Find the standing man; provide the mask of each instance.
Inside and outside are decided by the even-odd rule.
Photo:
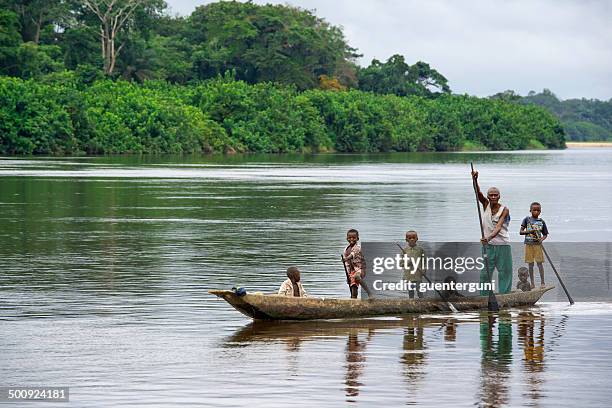
[[[489,270],[491,277],[496,267],[498,271],[498,285],[499,293],[503,294],[511,292],[512,286],[512,258],[508,230],[510,219],[509,209],[500,203],[500,192],[498,188],[494,187],[489,188],[486,197],[482,193],[478,184],[478,171],[473,171],[472,176],[476,185],[479,202],[483,205],[484,211],[482,222],[485,237],[480,240],[487,250]],[[482,283],[490,281],[486,269],[481,271],[480,276],[480,282]],[[481,291],[481,296],[486,296],[489,291]]]

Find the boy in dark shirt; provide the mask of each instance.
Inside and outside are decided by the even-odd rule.
[[[543,269],[544,256],[541,243],[548,237],[548,230],[546,224],[543,219],[539,218],[541,211],[541,204],[537,202],[533,202],[530,206],[531,215],[523,219],[520,231],[520,235],[525,235],[525,262],[528,263],[532,289],[535,287],[533,267],[534,263],[537,263],[540,275],[541,282],[541,286],[545,286],[544,279],[544,267]]]

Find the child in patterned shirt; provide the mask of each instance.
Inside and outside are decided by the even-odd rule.
[[[372,295],[364,281],[366,270],[366,262],[363,256],[359,242],[359,232],[355,229],[349,229],[346,238],[349,245],[344,249],[342,258],[344,263],[351,294],[351,298],[355,299],[358,295],[358,291],[359,285],[368,294],[368,298],[372,298]]]
[[[525,235],[525,261],[529,267],[529,272],[532,288],[535,287],[533,266],[535,261],[538,266],[541,282],[541,286],[545,286],[544,279],[544,267],[543,269],[544,256],[541,243],[548,237],[548,230],[546,224],[543,219],[539,218],[541,211],[541,204],[537,202],[533,202],[530,206],[531,215],[524,218],[521,225],[520,231],[520,235]]]

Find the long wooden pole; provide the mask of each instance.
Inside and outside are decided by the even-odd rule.
[[[563,281],[555,267],[549,255],[544,247],[544,246],[541,242],[540,244],[544,253],[550,264],[560,283],[570,303],[570,305],[574,305],[574,301],[568,291]]]
[[[478,195],[478,191],[474,177],[472,176],[472,181],[473,187],[475,194],[481,233],[481,238],[484,239],[484,230],[482,222],[482,217]],[[499,311],[499,305],[496,298],[494,291],[490,289],[488,300],[488,311]],[[487,244],[483,243],[482,246],[483,257],[485,262],[485,267],[487,271],[487,278],[489,283],[491,283],[491,272],[489,266],[489,262],[487,248]],[[471,163],[471,169],[473,175],[474,170],[473,163]]]
[[[349,287],[349,293],[350,291],[350,280],[348,271],[346,267],[345,259],[342,253],[341,255],[341,259],[344,269],[346,277],[347,284]],[[351,294],[352,296],[352,293]]]
[[[457,313],[458,309],[450,302],[446,296],[442,295],[442,293],[436,289],[435,288],[432,282],[427,275],[423,274],[422,273],[422,277],[424,277],[431,285],[438,294],[446,303],[449,308],[453,313]],[[403,253],[403,249],[400,244],[396,242],[396,244],[400,249]]]

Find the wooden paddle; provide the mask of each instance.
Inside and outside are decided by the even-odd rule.
[[[574,301],[568,291],[562,279],[556,269],[549,255],[544,247],[544,246],[541,242],[540,244],[544,253],[550,264],[560,283],[570,303],[570,305],[574,305]]]
[[[423,274],[422,273],[422,277],[423,277],[431,284],[434,289],[438,294],[446,303],[449,308],[453,313],[457,313],[459,311],[458,310],[441,292],[436,289],[435,288],[432,282],[427,275]],[[403,253],[403,249],[400,244],[396,242],[396,244],[400,249]]]
[[[475,194],[478,213],[479,218],[479,222],[481,233],[481,238],[484,239],[484,231],[482,223],[482,217],[479,200],[477,188],[475,179],[472,174],[472,180],[473,187]],[[499,305],[493,290],[490,290],[488,300],[488,311],[499,311]],[[487,244],[482,243],[482,250],[483,256],[485,263],[485,267],[487,271],[487,278],[489,283],[491,283],[491,274],[489,266],[489,262],[487,250]],[[470,163],[472,173],[474,172],[473,163]]]

